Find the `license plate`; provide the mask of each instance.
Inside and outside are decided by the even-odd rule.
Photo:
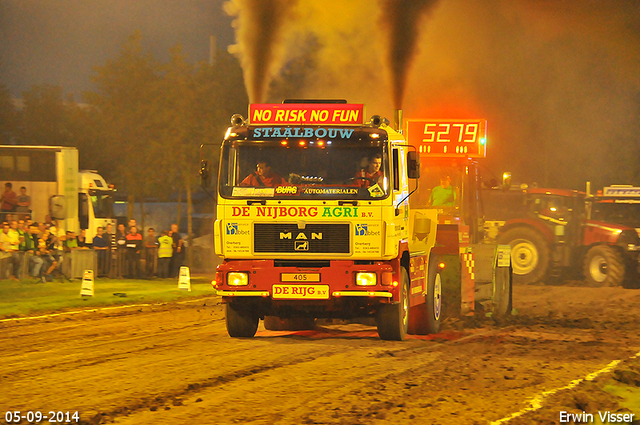
[[[281,282],[320,282],[320,273],[281,273]]]
[[[329,299],[329,285],[281,285],[277,284],[272,286],[272,297],[275,299]]]

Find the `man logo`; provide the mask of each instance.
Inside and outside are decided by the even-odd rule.
[[[366,236],[368,233],[368,225],[366,224],[356,224],[355,227],[355,235],[358,236]]]
[[[238,234],[238,224],[236,223],[227,223],[226,226],[226,234],[229,235],[234,235]]]
[[[302,240],[298,241],[295,241],[295,250],[298,251],[308,251],[309,249],[309,242],[306,240]]]
[[[284,239],[292,239],[292,233],[290,232],[280,232],[279,237],[281,240]],[[323,233],[318,233],[312,232],[311,234],[311,238],[312,240],[316,239],[321,240],[323,239]],[[307,235],[303,232],[299,232],[296,237],[295,239],[298,240],[304,239],[308,239]]]

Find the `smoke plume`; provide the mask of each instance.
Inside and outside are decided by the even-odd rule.
[[[241,61],[248,95],[251,103],[259,103],[264,102],[269,82],[280,67],[284,49],[282,41],[286,24],[292,17],[293,10],[298,0],[230,0],[224,4],[225,10],[230,16],[234,16],[233,26],[236,34],[236,44],[229,47],[229,51],[237,55]]]
[[[427,13],[432,10],[438,0],[380,0],[382,10],[381,23],[388,33],[387,52],[387,63],[390,73],[394,109],[401,109],[407,80],[407,76],[417,51],[417,44],[419,40],[420,25]]]
[[[488,0],[473,3],[466,0],[431,1],[415,0],[325,0],[292,2],[264,2],[280,9],[270,43],[270,63],[262,66],[263,79],[256,90],[250,90],[251,100],[264,99],[271,76],[276,76],[276,82],[286,82],[286,96],[300,98],[344,98],[351,102],[367,104],[367,115],[379,114],[391,119],[393,106],[402,106],[405,118],[482,118],[488,120],[488,158],[481,162],[497,175],[503,171],[512,171],[516,181],[583,190],[586,179],[595,187],[624,183],[640,185],[640,120],[640,75],[637,71],[640,61],[640,1],[606,2],[591,0]],[[248,22],[248,14],[270,14],[245,9],[257,2],[234,0],[230,4],[245,6],[236,12],[236,35],[242,56],[250,53],[248,39],[265,44],[264,29]],[[239,23],[248,25],[253,38],[241,34]],[[279,103],[283,97],[268,99]]]

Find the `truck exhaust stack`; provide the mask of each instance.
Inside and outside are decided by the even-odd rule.
[[[394,129],[400,133],[404,132],[403,131],[402,128],[402,124],[403,114],[402,109],[395,109],[394,112]]]

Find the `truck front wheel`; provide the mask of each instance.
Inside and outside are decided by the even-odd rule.
[[[377,327],[380,338],[384,340],[394,340],[403,341],[408,332],[409,314],[409,299],[408,295],[409,279],[406,271],[403,267],[401,271],[400,303],[388,304],[383,304],[378,311],[376,318]]]
[[[250,338],[254,336],[257,330],[259,318],[258,317],[240,306],[232,303],[226,303],[226,325],[229,336],[233,337]]]
[[[584,274],[588,285],[600,287],[603,286],[617,286],[623,283],[625,272],[625,265],[622,255],[612,247],[604,245],[596,245],[589,249],[585,258],[584,267]]]
[[[541,235],[536,231],[532,229],[524,227],[515,227],[498,236],[498,244],[507,244],[511,246],[511,253],[513,273],[513,279],[515,283],[524,284],[534,283],[545,279],[547,275],[549,266],[549,256],[550,252],[549,247]]]

